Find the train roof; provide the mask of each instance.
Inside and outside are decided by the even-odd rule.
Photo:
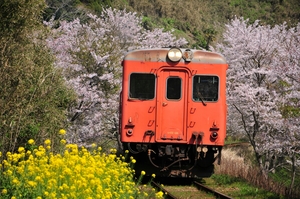
[[[125,55],[124,60],[138,61],[157,62],[164,62],[168,61],[167,59],[167,55],[169,51],[171,48],[155,48],[151,49],[142,49],[136,50],[129,52]],[[219,64],[227,64],[226,60],[223,55],[219,54],[219,53],[202,50],[191,49],[179,48],[183,54],[186,52],[192,52],[192,58],[190,62],[195,63],[200,63]],[[185,62],[185,60],[181,58],[180,62]]]

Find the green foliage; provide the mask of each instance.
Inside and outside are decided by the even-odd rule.
[[[229,3],[229,7],[235,15],[250,19],[250,22],[254,22],[256,20],[260,20],[264,24],[268,24],[272,25],[284,23],[282,22],[286,21],[290,25],[295,25],[299,21],[300,17],[300,6],[297,0],[291,0],[287,1],[279,0],[258,0],[254,1],[238,0],[228,0]]]
[[[39,21],[40,17],[40,12],[44,9],[46,5],[45,5],[44,1],[38,0],[29,0],[31,1],[23,0],[2,0],[0,3],[0,10],[1,8],[0,17],[1,21],[0,26],[0,31],[1,37],[5,36],[18,37],[21,32],[26,32],[26,29],[36,26]]]
[[[282,114],[284,118],[295,117],[300,117],[300,107],[294,106],[293,105],[293,104],[297,104],[299,103],[298,99],[294,98],[289,101],[289,104],[285,104],[280,108],[281,110],[281,114]],[[286,89],[291,87],[291,85],[285,81],[281,80],[279,80],[277,86],[276,84],[276,89],[279,90],[286,90]]]
[[[300,117],[300,107],[289,106],[287,105],[281,108],[282,110],[282,114],[285,118],[292,117]]]
[[[81,2],[78,0],[46,0],[47,6],[43,13],[43,18],[45,21],[49,21],[52,17],[55,20],[63,20],[70,21],[75,19],[76,18],[85,19],[86,21],[86,16],[84,16],[85,11],[86,11],[85,7],[81,7]]]
[[[222,187],[226,187],[226,188],[230,187],[234,188],[237,192],[231,192],[231,196],[234,198],[248,198],[252,197],[257,198],[279,199],[281,198],[281,197],[275,194],[262,189],[252,186],[249,184],[244,180],[236,177],[232,177],[227,175],[218,175],[214,174],[211,178],[214,182],[214,186],[217,186],[218,189],[222,189]]]
[[[145,29],[150,30],[154,30],[152,29],[156,28],[156,25],[154,20],[149,17],[145,16],[143,16],[142,21],[142,25]]]
[[[99,14],[103,7],[111,7],[119,9],[125,9],[128,11],[134,11],[143,16],[143,27],[151,30],[156,27],[163,27],[167,30],[175,30],[175,36],[184,36],[189,42],[189,47],[195,48],[203,48],[208,49],[209,45],[212,45],[220,39],[223,31],[223,25],[235,16],[239,17],[243,16],[245,19],[249,18],[250,23],[256,20],[260,20],[262,24],[280,24],[286,21],[288,25],[294,26],[300,19],[300,6],[297,0],[291,0],[287,1],[279,0],[256,0],[252,1],[242,0],[226,0],[222,1],[200,0],[179,1],[165,0],[156,0],[152,1],[144,0],[92,0],[69,0],[63,3],[57,0],[47,0],[47,4],[52,5],[47,8],[48,19],[49,17],[48,9],[52,9],[51,14],[61,19],[68,19],[80,17],[80,8],[85,7],[89,8],[91,11]],[[207,30],[211,33],[207,36]],[[68,11],[68,17],[65,16]],[[65,17],[60,17],[64,14]],[[72,18],[71,14],[75,15]]]
[[[273,179],[277,182],[286,182],[285,185],[288,186],[291,182],[291,180],[290,171],[284,168],[285,167],[281,167],[277,169],[275,173],[271,173],[270,175],[272,179]]]
[[[182,1],[160,0],[151,1],[145,0],[130,0],[126,1],[112,1],[109,6],[121,8],[125,8],[128,10],[133,10],[150,19],[157,26],[163,26],[167,30],[180,30],[186,32],[185,36],[190,42],[190,46],[197,47],[208,48],[208,45],[213,45],[218,39],[222,33],[223,28],[222,26],[235,16],[249,18],[250,22],[254,22],[256,20],[261,20],[262,23],[271,25],[283,23],[285,21],[290,25],[295,25],[300,19],[300,6],[297,0],[291,0],[287,1],[279,0],[256,0],[252,1],[242,0],[228,0],[220,1],[202,0],[200,1],[196,0]],[[210,35],[215,39],[209,40],[204,30],[213,30]]]
[[[169,18],[163,18],[162,21],[164,28],[169,31],[173,29],[175,24],[176,24],[176,23],[175,19]]]
[[[207,42],[206,42],[203,34],[201,33],[203,32],[195,31],[194,30],[193,34],[195,42],[192,46],[192,48],[199,48],[200,45],[200,47],[204,46],[202,47],[206,46],[205,47],[207,46]]]
[[[292,180],[290,168],[288,167],[291,165],[286,165],[288,166],[281,167],[275,170],[277,171],[272,173],[271,172],[270,177],[276,182],[283,183],[284,186],[288,186],[290,185]],[[294,184],[296,188],[300,186],[299,169],[298,167],[298,170],[296,172],[297,178],[296,176]]]
[[[46,5],[43,0],[5,0],[0,2],[0,22],[0,35],[0,85],[1,83],[0,92],[0,128],[1,146],[0,151],[4,152],[9,151],[14,151],[23,141],[33,137],[38,141],[45,136],[55,138],[52,134],[62,127],[66,118],[65,111],[68,107],[74,96],[67,88],[61,75],[60,71],[53,68],[53,58],[44,43],[46,30],[42,24],[41,19],[41,14]]]
[[[218,183],[221,184],[231,184],[237,182],[238,182],[241,180],[235,177],[233,177],[226,175],[212,175],[212,179]]]
[[[105,7],[112,7],[112,0],[78,0],[81,2],[86,5],[88,5],[86,6],[95,12],[95,13],[100,14],[102,12],[102,8]]]

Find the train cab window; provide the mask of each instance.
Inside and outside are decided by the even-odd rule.
[[[130,76],[129,96],[130,98],[134,98],[143,100],[147,100],[154,99],[155,93],[155,75],[153,74],[136,73],[132,73]]]
[[[219,77],[215,76],[209,76],[195,75],[193,78],[193,100],[202,102],[205,101],[216,101],[218,100],[219,86]]]
[[[166,98],[172,100],[177,100],[181,98],[181,79],[178,77],[169,77],[167,80],[167,91],[166,95],[167,94]]]

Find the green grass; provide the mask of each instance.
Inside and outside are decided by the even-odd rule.
[[[282,197],[270,192],[253,186],[246,182],[245,180],[225,175],[218,175],[214,174],[211,178],[207,179],[204,179],[204,184],[225,194],[234,198],[241,198],[245,199],[250,198],[274,199],[284,199],[284,197]]]

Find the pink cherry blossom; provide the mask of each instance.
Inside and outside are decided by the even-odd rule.
[[[285,23],[273,27],[260,25],[259,21],[256,21],[252,24],[242,18],[236,18],[226,25],[226,30],[223,35],[224,41],[217,45],[217,51],[221,52],[227,59],[229,64],[227,85],[228,103],[228,129],[236,135],[246,135],[250,142],[254,150],[257,161],[265,175],[282,164],[277,157],[286,157],[286,161],[299,157],[300,151],[299,147],[300,143],[300,127],[299,118],[300,96],[300,23],[294,28],[288,28]],[[298,115],[293,112],[286,113],[287,107],[293,108],[298,110]],[[300,161],[299,159],[293,163],[300,166]]]
[[[75,90],[78,96],[78,104],[70,108],[68,115],[70,124],[68,140],[74,143],[85,144],[91,141],[100,140],[101,136],[116,134],[118,121],[118,117],[119,95],[121,87],[121,77],[122,73],[121,62],[123,57],[126,52],[134,49],[156,47],[177,46],[185,45],[187,43],[185,39],[176,39],[171,32],[165,32],[161,29],[156,29],[152,31],[145,30],[141,25],[142,21],[135,12],[130,12],[109,8],[103,10],[101,16],[89,14],[89,19],[88,23],[82,23],[79,19],[69,22],[61,21],[58,29],[53,27],[54,22],[44,22],[50,27],[52,32],[52,36],[48,38],[48,45],[51,49],[56,57],[56,67],[63,69],[64,76],[69,86]]]

